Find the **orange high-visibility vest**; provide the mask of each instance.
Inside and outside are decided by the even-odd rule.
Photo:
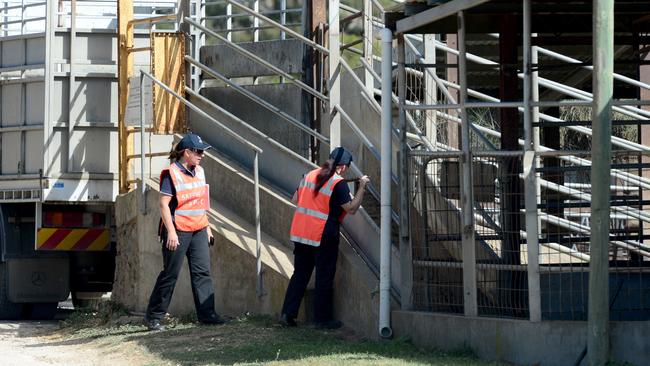
[[[210,207],[209,196],[209,185],[206,184],[204,171],[200,166],[196,166],[194,172],[194,176],[190,176],[182,172],[176,163],[172,163],[169,168],[161,171],[161,180],[165,172],[169,171],[176,193],[176,197],[178,204],[176,209],[173,215],[175,226],[178,230],[190,232],[200,230],[208,226],[207,211]]]
[[[336,184],[344,178],[335,173],[323,186],[315,195],[316,180],[320,167],[308,173],[301,181],[297,195],[298,199],[297,206],[292,222],[290,234],[290,240],[296,242],[314,246],[319,246],[328,216],[330,211],[329,204]],[[346,213],[344,211],[338,221],[342,221]]]

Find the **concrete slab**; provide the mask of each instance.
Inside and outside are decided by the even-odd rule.
[[[469,347],[482,359],[503,361],[526,365],[573,365],[586,345],[586,322],[570,321],[554,321],[532,322],[524,320],[485,318],[473,318],[451,315],[417,312],[393,311],[392,324],[395,337],[407,337],[420,346],[436,347],[447,350]],[[650,322],[611,322],[611,359],[620,362],[628,362],[635,365],[646,365],[650,357],[650,349],[647,345],[647,335],[650,330]],[[582,364],[586,364],[588,360],[584,360]]]

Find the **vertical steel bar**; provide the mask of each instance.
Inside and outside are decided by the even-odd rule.
[[[611,122],[613,87],[613,43],[614,0],[595,0],[593,4],[593,59],[594,63],[593,86],[592,128],[593,132],[591,181],[592,186],[590,264],[588,310],[588,329],[587,342],[590,365],[604,365],[609,359],[609,255],[610,197],[611,145]]]
[[[287,0],[280,0],[280,11],[281,9],[280,18],[280,22],[282,25],[286,25],[286,20]],[[281,30],[280,37],[281,41],[286,39],[286,32],[283,30]]]
[[[53,25],[57,8],[51,0],[46,3],[46,14],[45,53],[44,88],[44,103],[43,107],[44,111],[43,128],[43,150],[44,154],[43,165],[43,174],[50,177],[54,163],[51,165],[51,151],[53,148],[53,144],[49,143],[52,131],[51,129],[52,107],[53,86],[54,84],[52,55],[53,49],[55,23]],[[43,197],[43,192],[41,188],[41,197]]]
[[[437,104],[437,87],[433,76],[437,72],[435,67],[428,66],[424,71],[423,75],[424,77],[425,104]],[[436,112],[432,110],[424,111],[425,117],[425,123],[426,135],[435,148],[437,145],[437,127]],[[424,46],[424,62],[427,64],[432,65],[436,63],[436,49],[435,47],[436,35],[432,34],[426,34],[423,36]],[[434,175],[435,163],[434,165],[429,173]]]
[[[523,99],[524,103],[524,149],[525,153],[524,162],[525,196],[525,217],[526,223],[528,267],[528,296],[530,321],[541,322],[541,307],[539,265],[539,220],[537,206],[537,195],[536,158],[533,143],[534,137],[531,106],[532,90],[531,39],[531,0],[523,0],[523,59],[524,81]]]
[[[25,10],[26,12],[25,4],[24,0],[21,0],[21,30],[20,35],[25,34],[25,28],[26,24],[25,19]]]
[[[226,6],[226,15],[228,16],[226,20],[226,28],[228,31],[226,34],[226,39],[227,37],[228,41],[232,41],[232,33],[228,30],[231,30],[233,22],[232,21],[232,4],[228,3]]]
[[[380,216],[380,292],[379,335],[386,338],[392,334],[392,330],[390,326],[390,283],[391,279],[390,270],[391,246],[391,179],[392,169],[391,165],[392,159],[392,55],[392,32],[385,27],[382,31],[382,93],[381,104],[382,108],[381,119],[381,147]]]
[[[261,253],[261,230],[260,207],[259,182],[259,153],[255,150],[254,163],[254,176],[255,198],[255,214],[256,236],[256,264],[257,284],[256,288],[257,296],[260,297],[264,295],[262,262]]]
[[[464,300],[464,316],[478,316],[477,299],[476,266],[476,257],[473,210],[472,161],[470,133],[470,122],[465,104],[467,100],[467,68],[466,43],[466,30],[464,12],[460,11],[458,15],[458,45],[459,53],[458,58],[460,91],[459,102],[461,111],[462,167],[462,183],[461,206],[463,211],[462,248]]]
[[[340,74],[341,70],[340,61],[340,28],[339,24],[340,0],[329,0],[328,15],[328,23],[329,27],[328,32],[329,45],[328,49],[329,53],[328,57],[329,65],[329,76],[328,86],[329,94],[330,140],[330,149],[332,150],[341,145],[341,117],[336,111],[335,106],[340,104]]]
[[[398,89],[398,96],[399,100],[398,109],[398,120],[400,143],[399,155],[397,161],[398,166],[399,188],[399,223],[400,276],[401,280],[400,288],[401,302],[401,310],[411,310],[412,306],[412,256],[409,231],[408,166],[408,156],[406,110],[401,106],[405,105],[406,97],[406,86],[405,51],[404,35],[400,34],[397,38]],[[384,159],[389,157],[381,155]]]
[[[364,59],[368,65],[373,65],[373,24],[372,17],[373,7],[372,0],[363,0],[363,34],[364,38],[363,49],[363,55]],[[374,89],[374,80],[371,72],[364,68],[364,80],[365,86],[369,93],[373,93]]]
[[[8,35],[8,31],[9,25],[6,23],[9,21],[8,12],[7,7],[8,9],[8,1],[7,3],[6,1],[2,3],[4,4],[3,15],[4,21],[2,25],[3,33],[4,36],[6,37]]]
[[[141,171],[140,182],[140,189],[141,205],[140,207],[142,215],[146,215],[147,211],[146,204],[145,173],[145,110],[144,106],[145,90],[145,76],[141,70],[140,75],[140,93],[139,97],[140,119],[140,166]]]
[[[260,24],[259,19],[258,17],[253,17],[253,25],[254,29],[253,36],[253,42],[258,42],[259,40],[259,29],[258,29]],[[253,4],[253,10],[258,13],[259,13],[259,0],[255,0]]]
[[[77,109],[75,108],[74,97],[77,92],[76,88],[81,86],[77,86],[75,74],[76,70],[75,64],[76,52],[76,0],[71,0],[70,4],[71,8],[70,15],[70,29],[69,62],[68,110],[67,143],[68,148],[67,165],[67,172],[73,172],[73,161],[74,150],[72,143],[72,138],[74,131],[74,123],[77,119]]]

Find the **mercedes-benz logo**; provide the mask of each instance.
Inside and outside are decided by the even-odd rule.
[[[46,275],[44,272],[40,271],[34,271],[33,273],[32,271],[31,281],[33,285],[39,287],[43,286],[46,280]]]

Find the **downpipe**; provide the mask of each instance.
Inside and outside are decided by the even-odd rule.
[[[381,68],[382,72],[381,87],[382,94],[381,103],[381,171],[380,214],[380,285],[379,333],[382,338],[390,338],[393,332],[390,323],[390,306],[391,242],[391,179],[392,145],[391,141],[392,121],[392,32],[384,27],[381,31],[382,47],[382,61]]]

